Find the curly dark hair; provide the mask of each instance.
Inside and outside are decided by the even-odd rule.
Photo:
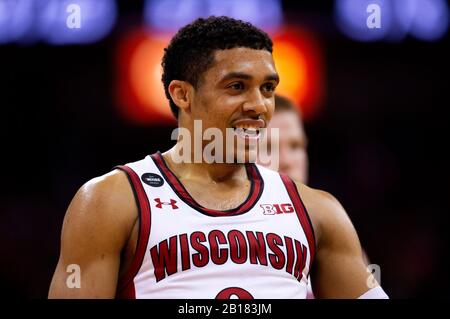
[[[178,117],[178,108],[171,98],[168,89],[169,85],[172,80],[180,80],[189,82],[195,88],[197,88],[203,74],[211,65],[214,58],[213,54],[215,50],[222,50],[243,47],[261,50],[265,50],[272,52],[273,42],[265,32],[246,22],[223,16],[219,17],[212,16],[206,19],[200,18],[180,29],[177,33],[171,40],[165,51],[162,61],[163,72],[162,79],[166,96],[169,101],[172,112],[177,119]]]

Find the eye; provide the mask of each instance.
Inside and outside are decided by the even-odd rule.
[[[244,87],[243,83],[239,82],[235,82],[231,84],[226,87],[229,88],[233,90],[243,90],[244,88]]]
[[[294,141],[290,143],[290,147],[291,149],[300,150],[306,150],[307,147],[306,142],[302,141]]]
[[[262,90],[265,92],[269,92],[271,93],[275,91],[276,85],[273,83],[269,82],[264,84],[263,83]]]

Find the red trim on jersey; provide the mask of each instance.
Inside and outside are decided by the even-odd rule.
[[[151,211],[149,202],[139,177],[129,166],[119,166],[115,167],[126,173],[133,191],[138,209],[139,219],[139,231],[137,244],[135,254],[129,269],[127,271],[119,280],[117,287],[117,298],[127,298],[134,299],[135,295],[134,278],[137,274],[142,264],[147,247],[151,225]]]
[[[305,206],[302,201],[295,183],[287,175],[279,174],[288,192],[290,198],[295,208],[298,218],[303,229],[305,233],[307,239],[310,252],[310,259],[309,272],[311,269],[315,254],[315,239],[314,230],[310,219]]]
[[[174,191],[183,201],[196,210],[213,217],[223,217],[239,215],[247,212],[256,204],[262,193],[264,187],[264,183],[255,164],[247,164],[245,165],[248,176],[251,182],[251,186],[249,195],[245,201],[239,206],[233,209],[224,211],[209,209],[202,206],[193,199],[179,180],[168,167],[160,152],[151,155],[151,156],[157,166],[167,181]]]
[[[136,299],[134,282],[132,281],[124,287],[120,292],[117,292],[116,297],[116,298],[121,299]]]

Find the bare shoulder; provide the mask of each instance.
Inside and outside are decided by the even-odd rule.
[[[83,203],[110,209],[114,211],[120,210],[126,208],[133,196],[132,190],[125,173],[119,170],[115,170],[103,175],[92,179],[83,185],[78,191],[74,198],[76,201],[80,201]]]
[[[97,297],[102,298],[113,298],[116,292],[116,288],[121,262],[121,253],[127,242],[134,225],[138,217],[133,191],[124,172],[117,170],[90,180],[79,189],[68,207],[62,228],[60,257],[50,286],[49,293],[49,298],[72,298],[76,297],[87,298]],[[77,289],[69,289],[66,283],[67,275],[66,268],[71,265],[77,265],[82,272],[81,281]]]
[[[340,232],[354,231],[351,221],[341,203],[331,194],[325,191],[312,188],[300,183],[296,182],[297,188],[310,217],[315,231],[317,241],[322,242],[327,238],[327,234],[331,233]]]
[[[90,234],[94,237],[98,237],[94,233],[101,233],[102,237],[110,241],[115,238],[116,241],[123,243],[138,217],[137,208],[134,199],[134,195],[125,173],[119,170],[115,170],[109,173],[91,180],[84,184],[77,192],[69,206],[66,215],[63,228],[67,230],[66,235],[71,236],[72,231],[82,234]]]

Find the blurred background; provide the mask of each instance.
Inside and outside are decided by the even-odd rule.
[[[310,186],[331,192],[339,199],[352,219],[371,262],[381,267],[381,285],[392,298],[449,298],[449,217],[450,201],[448,141],[449,125],[449,31],[449,4],[443,0],[339,0],[313,4],[278,0],[153,0],[143,1],[85,0],[0,0],[0,85],[2,169],[0,211],[0,291],[1,297],[46,298],[51,278],[58,259],[61,227],[66,208],[79,187],[90,179],[108,172],[116,165],[137,160],[158,150],[164,151],[174,145],[169,136],[176,125],[163,94],[160,63],[163,48],[177,29],[200,16],[227,15],[252,22],[269,33],[275,39],[274,56],[281,78],[279,92],[291,98],[301,106],[309,139]]]

